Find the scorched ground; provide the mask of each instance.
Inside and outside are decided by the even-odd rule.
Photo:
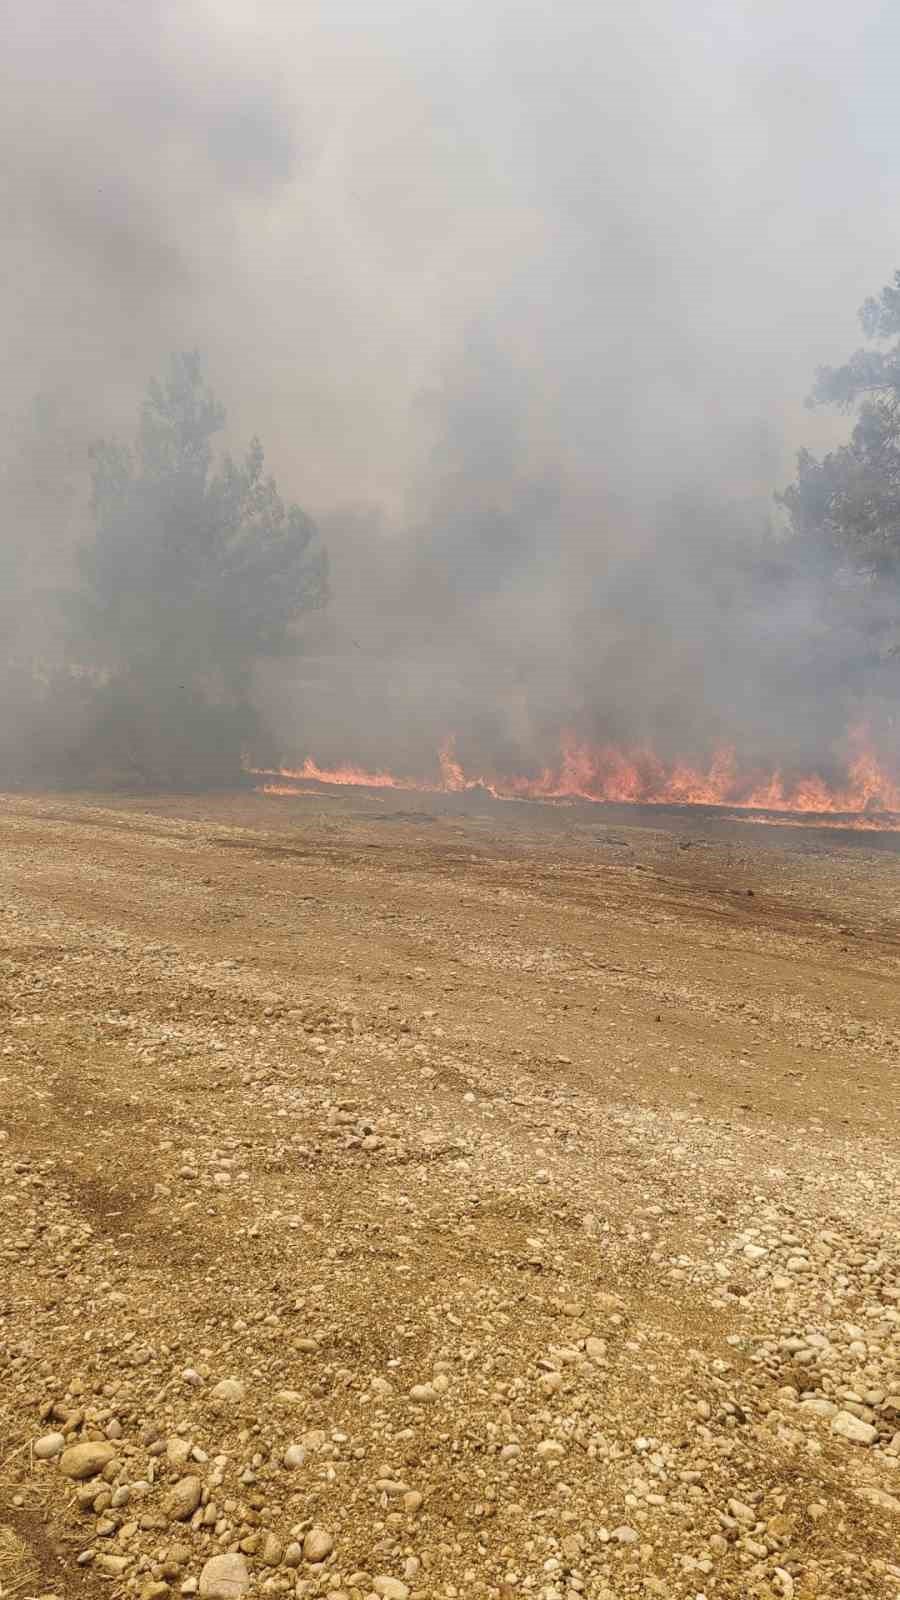
[[[440,1597],[863,1597],[900,1595],[900,1297],[897,1236],[900,855],[863,842],[721,825],[500,806],[353,793],[341,799],[8,797],[0,812],[2,1181],[0,1585],[14,1596],[253,1594]]]

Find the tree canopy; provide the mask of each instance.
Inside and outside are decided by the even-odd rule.
[[[797,479],[780,498],[788,510],[796,535],[823,547],[833,559],[859,573],[882,579],[900,577],[900,270],[878,296],[868,298],[859,314],[863,329],[871,344],[893,342],[887,349],[859,348],[842,367],[820,369],[809,401],[810,405],[834,405],[846,410],[859,407],[850,442],[818,459],[806,450],[799,453]]]
[[[213,441],[225,422],[224,410],[211,392],[196,354],[174,359],[167,377],[148,386],[133,445],[104,440],[92,449],[93,536],[79,554],[81,586],[72,603],[73,652],[98,679],[98,714],[89,744],[92,763],[125,759],[137,777],[165,782],[193,776],[199,781],[234,778],[242,743],[255,724],[250,692],[254,663],[261,657],[293,653],[300,648],[298,624],[303,613],[324,603],[327,573],[314,522],[296,505],[284,503],[271,476],[265,473],[262,444],[254,438],[242,460],[214,458]]]

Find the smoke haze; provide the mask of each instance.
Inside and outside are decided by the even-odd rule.
[[[839,360],[859,341],[855,310],[900,260],[900,143],[894,78],[900,17],[874,0],[747,4],[664,0],[626,10],[603,2],[337,0],[301,7],[283,0],[33,1],[7,17],[0,112],[5,230],[2,409],[7,433],[35,394],[50,395],[76,442],[128,425],[145,384],[173,350],[199,346],[228,409],[230,439],[260,432],[280,487],[319,520],[331,556],[333,607],[309,626],[310,665],[261,671],[258,688],[289,760],[303,755],[416,764],[449,729],[509,764],[542,756],[567,724],[591,736],[701,751],[726,738],[758,756],[820,758],[862,705],[883,696],[883,668],[847,673],[846,619],[837,627],[815,570],[775,570],[765,553],[773,492],[791,477],[794,451],[843,438],[847,423],[803,408],[815,367]]]

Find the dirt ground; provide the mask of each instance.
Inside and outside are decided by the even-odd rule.
[[[161,798],[11,795],[0,802],[0,1596],[298,1595],[576,1599],[900,1596],[900,1275],[898,1271],[900,840],[773,830],[695,818],[347,793],[338,796]]]

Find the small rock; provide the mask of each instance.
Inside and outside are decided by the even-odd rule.
[[[65,1476],[75,1480],[84,1480],[98,1475],[116,1455],[116,1448],[111,1442],[91,1440],[71,1446],[62,1453],[59,1463],[59,1470]]]
[[[34,1443],[33,1452],[36,1458],[43,1460],[51,1459],[61,1454],[65,1448],[65,1437],[59,1433],[50,1433],[40,1438]]]
[[[291,1469],[295,1469],[301,1467],[304,1463],[306,1459],[306,1450],[301,1444],[290,1444],[284,1453],[283,1460],[284,1467]]]
[[[384,1600],[407,1600],[409,1589],[406,1583],[388,1576],[382,1575],[375,1577],[373,1584],[373,1592]]]
[[[306,1535],[303,1545],[303,1557],[309,1564],[318,1564],[325,1561],[334,1548],[334,1540],[331,1534],[323,1529],[314,1527]]]
[[[873,1444],[877,1436],[877,1429],[872,1425],[861,1420],[851,1413],[846,1411],[840,1411],[833,1419],[831,1425],[832,1433],[849,1441],[866,1446]]]
[[[900,1514],[900,1499],[874,1486],[863,1486],[856,1491],[857,1495],[882,1510]]]
[[[294,1541],[288,1545],[284,1555],[284,1565],[290,1568],[296,1568],[300,1566],[303,1558],[303,1546],[298,1542]]]
[[[211,1398],[217,1401],[234,1404],[239,1403],[245,1398],[246,1392],[245,1385],[235,1378],[225,1378],[215,1385],[211,1392]]]
[[[303,1403],[303,1395],[298,1391],[290,1389],[283,1389],[276,1392],[274,1398],[277,1405],[287,1408],[299,1405]]]
[[[263,1564],[270,1567],[277,1567],[282,1561],[284,1550],[282,1543],[273,1532],[269,1532],[265,1537],[260,1555]]]
[[[822,1397],[811,1397],[802,1401],[801,1406],[804,1411],[826,1419],[832,1419],[837,1415],[839,1408],[832,1402]]]
[[[410,1398],[415,1402],[419,1404],[427,1404],[434,1401],[437,1397],[437,1393],[431,1383],[415,1385],[410,1391]]]
[[[172,1488],[166,1498],[163,1507],[163,1512],[170,1520],[185,1521],[189,1519],[200,1504],[202,1493],[202,1484],[198,1477],[192,1475],[181,1478]]]
[[[199,1594],[207,1600],[241,1600],[250,1586],[250,1578],[246,1562],[239,1553],[226,1553],[208,1559],[201,1572],[199,1583]]]
[[[632,1544],[638,1542],[640,1536],[636,1530],[627,1525],[622,1525],[612,1530],[610,1538],[622,1544]]]
[[[735,1498],[731,1498],[728,1502],[728,1509],[731,1516],[737,1521],[747,1525],[753,1525],[757,1520],[755,1511],[745,1503]]]

